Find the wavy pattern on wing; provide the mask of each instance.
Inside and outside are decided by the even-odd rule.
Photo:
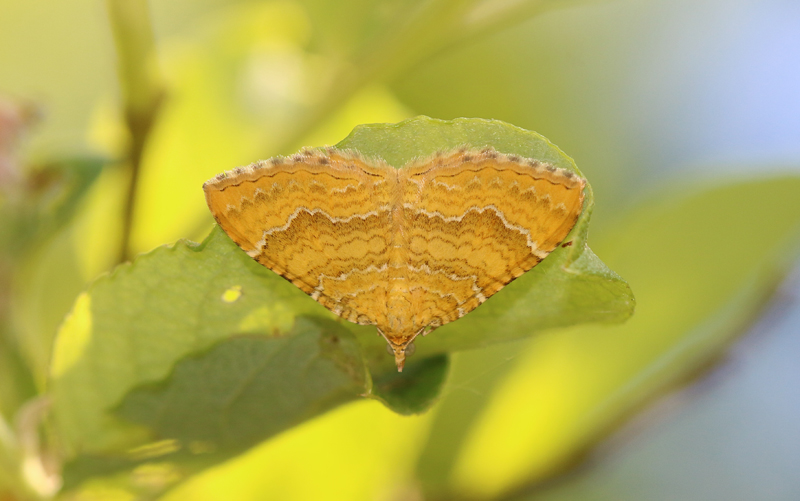
[[[423,273],[415,272],[408,277],[409,284],[419,284],[432,274],[440,277],[435,287],[410,287],[409,293],[419,297],[422,318],[417,321],[429,325],[442,325],[463,316],[545,258],[567,236],[582,210],[584,180],[568,171],[535,161],[498,154],[493,150],[459,151],[429,159],[403,171],[405,231],[409,252],[407,260],[413,269],[424,269]]]
[[[393,199],[397,191],[397,175],[394,169],[383,164],[367,163],[358,156],[334,151],[322,152],[310,150],[289,158],[258,163],[216,178],[205,185],[207,202],[218,223],[235,242],[253,258],[293,283],[333,312],[353,322],[380,325],[385,322],[388,255],[392,245],[391,218]]]
[[[460,318],[548,256],[572,229],[582,211],[584,180],[573,173],[538,161],[500,154],[489,148],[479,151],[463,149],[435,156],[397,170],[381,162],[368,161],[353,152],[308,150],[287,159],[275,159],[225,173],[204,184],[208,205],[221,227],[248,255],[287,279],[336,314],[356,323],[376,325],[395,353],[398,368],[402,368],[406,349],[418,334]]]

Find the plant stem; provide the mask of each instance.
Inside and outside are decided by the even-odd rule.
[[[131,255],[130,244],[138,182],[142,159],[148,136],[155,121],[163,95],[160,78],[157,70],[155,45],[148,7],[146,0],[106,0],[118,58],[118,70],[126,123],[130,139],[126,159],[130,173],[128,189],[124,201],[122,231],[118,262],[130,261]]]

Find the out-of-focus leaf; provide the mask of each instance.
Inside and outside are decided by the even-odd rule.
[[[372,501],[378,499],[414,499],[413,465],[420,445],[427,431],[430,414],[410,417],[397,415],[376,402],[362,401],[344,406],[283,433],[243,455],[191,479],[165,496],[164,501],[213,501],[221,499],[235,499],[239,501],[254,501],[267,499],[300,500],[340,499],[351,501]]]
[[[40,387],[44,383],[51,354],[52,342],[59,325],[78,293],[85,287],[86,281],[77,265],[74,245],[70,238],[76,216],[86,204],[87,195],[95,184],[106,162],[98,158],[76,158],[51,163],[31,171],[0,204],[0,216],[4,224],[0,224],[0,284],[0,301],[9,303],[0,306],[0,320],[8,323],[4,330],[10,337],[7,347],[19,351],[19,356],[27,365],[30,375]],[[26,377],[13,378],[24,386]]]
[[[0,249],[16,257],[30,251],[30,247],[50,237],[66,224],[74,216],[85,196],[100,174],[107,160],[87,157],[68,159],[47,164],[32,171],[4,200],[0,200],[0,216],[5,224],[0,225]]]
[[[20,500],[34,499],[35,495],[31,491],[22,479],[19,470],[19,454],[15,443],[11,443],[14,439],[12,429],[5,417],[0,412],[0,499],[13,501]]]
[[[387,33],[409,23],[410,19],[417,15],[425,2],[418,0],[358,0],[346,2],[333,3],[322,0],[300,0],[300,3],[308,13],[309,17],[315,28],[315,37],[311,41],[311,48],[316,51],[338,56],[352,57],[364,51],[366,47],[380,43],[386,37]],[[441,1],[427,3],[446,3]]]
[[[0,416],[12,417],[23,403],[35,395],[36,391],[32,376],[19,353],[18,348],[13,342],[7,331],[2,331],[0,335]]]
[[[335,3],[316,0],[300,0],[317,30],[311,41],[311,49],[338,58],[349,57],[359,71],[368,74],[396,74],[450,46],[464,42],[523,21],[547,10],[572,6],[587,0],[523,0],[512,2],[497,2],[478,0],[437,0],[431,1],[409,0],[359,0]]]
[[[618,421],[641,405],[647,398],[696,372],[721,352],[755,318],[797,254],[800,235],[800,178],[780,178],[743,183],[682,195],[656,204],[645,204],[598,245],[604,257],[631,280],[641,301],[638,313],[628,324],[616,328],[584,327],[534,339],[529,349],[520,355],[515,368],[493,394],[488,405],[467,437],[451,478],[451,489],[488,499],[523,482],[538,482],[561,470]]]
[[[451,471],[459,456],[466,437],[490,398],[495,387],[514,367],[514,363],[519,353],[526,349],[531,340],[523,339],[453,354],[452,369],[435,410],[427,440],[422,449],[416,467],[416,477],[423,487],[427,499],[446,499],[449,495]]]

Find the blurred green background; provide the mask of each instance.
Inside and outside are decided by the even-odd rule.
[[[0,499],[226,499],[530,500],[551,499],[799,499],[800,450],[800,286],[793,269],[800,240],[800,4],[790,0],[346,0],[334,1],[134,0],[0,1]],[[98,478],[59,493],[59,440],[40,426],[53,343],[58,327],[85,286],[120,262],[184,237],[200,242],[213,226],[199,186],[218,172],[304,147],[338,143],[357,124],[398,121],[415,116],[496,118],[543,134],[573,158],[594,187],[596,202],[589,243],[600,258],[629,282],[638,300],[636,316],[621,326],[587,326],[544,332],[534,338],[456,354],[440,400],[428,413],[401,417],[371,399],[351,403],[292,428],[236,458],[187,478],[158,463],[112,478]]]

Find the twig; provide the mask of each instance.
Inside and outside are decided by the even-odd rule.
[[[122,231],[118,262],[124,262],[131,258],[130,242],[141,162],[149,133],[156,118],[163,95],[160,78],[157,70],[155,46],[148,7],[146,0],[107,0],[107,4],[118,57],[118,69],[126,122],[130,138],[126,160],[130,171],[129,183],[124,204]]]

